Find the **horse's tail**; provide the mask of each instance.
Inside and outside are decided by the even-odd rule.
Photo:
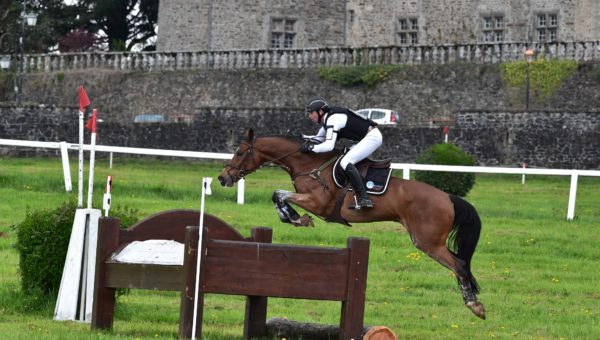
[[[471,272],[471,260],[476,248],[480,236],[481,226],[481,221],[475,208],[469,203],[458,196],[453,195],[449,195],[454,207],[455,216],[454,221],[453,228],[450,234],[449,241],[449,245],[459,259],[465,262],[465,267],[467,271],[470,284],[475,293],[479,293],[479,286]]]

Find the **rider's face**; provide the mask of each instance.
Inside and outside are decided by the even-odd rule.
[[[312,111],[308,113],[309,120],[310,119],[313,123],[317,123],[319,119],[319,116],[318,111]]]

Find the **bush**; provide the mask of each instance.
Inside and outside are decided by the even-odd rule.
[[[401,66],[399,65],[361,65],[357,66],[346,66],[324,67],[319,67],[319,74],[321,78],[331,81],[342,86],[353,86],[364,85],[369,88],[373,88],[378,84],[388,79],[391,75],[400,70]]]
[[[16,246],[20,259],[19,268],[21,276],[21,285],[24,292],[39,292],[48,295],[58,291],[69,243],[72,227],[77,206],[72,202],[67,202],[53,210],[46,210],[28,211],[25,218],[21,223],[14,226],[17,234],[17,241]],[[122,227],[127,227],[138,221],[138,211],[134,209],[111,209],[111,215],[120,218]]]
[[[415,176],[416,180],[427,183],[435,187],[448,193],[460,196],[465,196],[473,186],[475,182],[475,175],[472,173],[457,173],[433,171],[418,171]],[[458,165],[471,166],[475,164],[474,160],[459,148],[451,144],[437,144],[423,151],[416,159],[416,163],[421,164]]]

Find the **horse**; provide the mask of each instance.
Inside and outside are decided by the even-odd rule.
[[[486,315],[484,306],[477,298],[480,288],[471,271],[471,261],[479,239],[481,228],[481,221],[475,208],[465,200],[457,196],[451,195],[425,183],[391,177],[386,191],[383,195],[371,196],[375,206],[370,209],[352,210],[347,208],[350,202],[354,198],[347,188],[339,188],[334,184],[333,173],[333,161],[340,157],[342,153],[339,149],[324,153],[300,153],[300,146],[305,142],[302,138],[283,136],[255,136],[252,128],[245,131],[245,139],[238,147],[233,157],[218,176],[219,183],[225,187],[231,187],[240,179],[267,165],[277,165],[289,174],[296,192],[277,190],[273,193],[272,199],[281,220],[296,226],[314,226],[311,218],[307,215],[301,216],[288,204],[291,203],[327,221],[336,222],[345,224],[381,221],[395,221],[401,223],[409,233],[414,246],[454,273],[457,279],[465,305],[477,316],[484,320]]]

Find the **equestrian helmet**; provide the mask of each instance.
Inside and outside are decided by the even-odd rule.
[[[322,109],[323,111],[328,112],[329,110],[329,106],[328,104],[323,98],[319,97],[315,97],[310,99],[307,103],[305,108],[307,113],[315,111],[318,111]]]

